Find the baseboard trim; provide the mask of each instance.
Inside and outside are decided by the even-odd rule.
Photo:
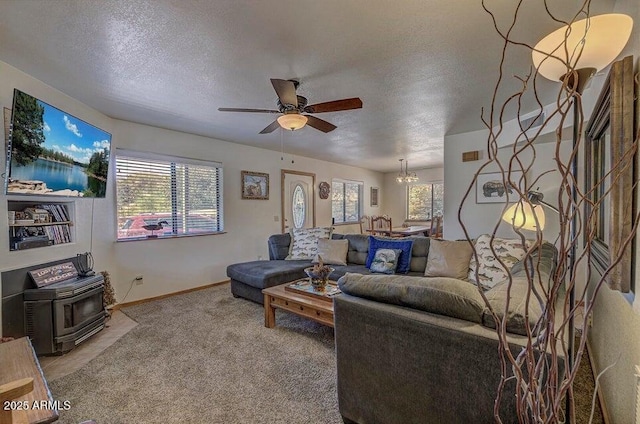
[[[184,290],[174,292],[149,298],[141,299],[129,302],[116,304],[110,309],[113,310],[118,310],[122,308],[136,305],[166,298],[174,296],[188,293],[205,289],[226,284],[230,283],[230,280],[226,280],[220,282],[212,283]]]
[[[602,393],[601,387],[600,385],[597,392],[598,398],[603,416],[604,424],[610,424],[611,422],[609,418],[608,410],[606,406],[605,400]],[[592,353],[593,352],[590,343],[589,337],[587,335],[586,346],[587,350],[591,368],[593,374],[594,382],[597,376],[594,357]]]

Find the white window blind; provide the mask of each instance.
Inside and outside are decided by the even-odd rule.
[[[143,153],[117,149],[116,154],[116,176],[117,198],[118,240],[138,239],[152,236],[169,237],[217,233],[223,231],[222,198],[222,168],[220,163]],[[161,223],[163,228],[156,230],[143,227]]]
[[[334,223],[351,223],[359,221],[362,208],[362,204],[363,182],[334,179],[332,182],[332,217]]]
[[[443,183],[436,183],[434,184],[417,184],[409,185],[407,189],[408,213],[407,220],[428,220],[435,216],[442,216],[444,205],[444,187]]]

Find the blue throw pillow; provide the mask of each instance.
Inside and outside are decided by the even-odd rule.
[[[392,249],[401,249],[402,253],[399,258],[397,270],[398,273],[407,273],[409,270],[411,257],[411,253],[413,244],[413,240],[405,240],[401,239],[397,240],[383,239],[379,239],[369,235],[369,247],[367,259],[365,264],[367,268],[370,268],[376,253],[377,249],[381,248]]]

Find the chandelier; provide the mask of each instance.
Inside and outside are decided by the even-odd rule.
[[[405,162],[405,167],[403,171],[403,167],[402,163],[405,159],[399,159],[400,163],[400,172],[396,178],[397,183],[412,183],[418,181],[418,178],[415,172],[409,172],[408,169],[408,161]]]

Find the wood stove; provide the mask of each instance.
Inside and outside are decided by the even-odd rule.
[[[34,349],[38,355],[47,355],[64,353],[78,345],[104,328],[107,315],[103,305],[104,279],[100,274],[83,277],[64,278],[54,283],[38,288],[29,273],[40,270],[43,266],[64,265],[71,262],[76,269],[80,269],[77,262],[79,258],[75,257],[33,266],[1,272],[0,279],[2,298],[2,336],[18,338],[27,336],[31,338]]]
[[[91,276],[74,278],[36,289],[25,290],[24,299],[25,334],[31,338],[36,353],[40,355],[54,354],[66,352],[103,329],[105,325],[106,313],[103,306],[104,281],[101,274]]]

